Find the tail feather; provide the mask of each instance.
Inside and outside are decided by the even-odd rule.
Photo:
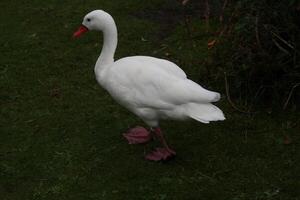
[[[219,108],[214,105],[209,103],[205,104],[188,103],[190,104],[187,104],[186,112],[187,110],[187,115],[192,118],[203,123],[209,123],[210,121],[214,121],[225,120],[224,114],[223,113]]]

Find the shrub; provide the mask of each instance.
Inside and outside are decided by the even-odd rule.
[[[211,49],[212,53],[211,61],[208,65],[212,65],[215,70],[213,74],[220,76],[226,76],[228,88],[231,96],[236,99],[239,98],[248,105],[260,105],[281,106],[285,109],[289,105],[295,105],[299,104],[300,78],[299,56],[300,52],[300,28],[300,5],[294,0],[277,1],[261,0],[242,0],[240,1],[233,1],[228,4],[223,15],[224,20],[221,24],[214,48]]]

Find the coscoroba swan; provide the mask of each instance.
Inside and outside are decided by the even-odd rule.
[[[82,24],[73,36],[77,38],[89,30],[102,31],[103,33],[104,42],[101,53],[96,63],[94,70],[98,83],[119,103],[138,116],[150,127],[150,131],[141,127],[130,129],[127,133],[123,134],[130,144],[145,143],[151,140],[152,134],[158,138],[161,143],[162,147],[154,149],[153,151],[146,155],[146,159],[156,161],[169,159],[177,154],[167,144],[159,127],[159,121],[162,119],[171,119],[182,120],[191,118],[203,123],[208,123],[211,121],[224,120],[225,118],[222,111],[211,103],[220,100],[220,94],[212,91],[207,90],[202,87],[188,78],[182,69],[172,62],[162,59],[146,56],[137,56],[127,57],[114,61],[114,56],[117,45],[117,29],[113,18],[106,12],[102,10],[96,10],[87,14],[84,18]]]

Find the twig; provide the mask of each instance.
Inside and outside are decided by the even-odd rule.
[[[245,111],[239,108],[232,102],[229,92],[229,87],[227,77],[227,75],[225,71],[224,74],[225,86],[227,99],[230,105],[236,110],[242,113],[250,114],[250,113],[249,111]]]
[[[285,110],[286,109],[289,102],[295,89],[299,86],[300,86],[300,83],[296,83],[298,84],[295,84],[292,88],[286,101],[284,105],[283,110]]]
[[[228,3],[228,0],[224,0],[224,1],[221,12],[219,18],[220,23],[223,23],[224,19],[224,12],[226,7]]]
[[[255,26],[256,38],[257,44],[260,49],[262,49],[262,45],[261,44],[259,35],[258,26],[259,15],[258,12],[255,19],[255,23],[256,27]]]
[[[233,19],[237,16],[236,11],[236,10],[232,12],[231,16],[230,16],[227,24],[223,25],[223,26],[218,32],[220,33],[216,36],[219,37],[215,40],[217,41],[221,39],[219,38],[222,38],[224,34],[230,34],[231,31],[234,26],[234,24]]]
[[[272,40],[277,47],[283,52],[288,55],[290,55],[289,51],[288,51],[283,47],[273,38],[272,39]]]
[[[209,30],[210,24],[209,26],[210,12],[210,8],[208,0],[205,0],[205,14],[204,18],[205,16],[206,26],[206,32],[210,31]]]
[[[186,11],[186,7],[184,5],[183,7],[184,21],[187,32],[191,40],[192,38],[192,34],[189,22],[189,18]],[[185,5],[187,2],[184,4],[183,4],[185,1],[181,4]]]
[[[276,33],[273,31],[271,31],[272,34],[281,41],[289,47],[294,50],[295,49],[293,45],[288,42]]]
[[[272,35],[273,33],[273,35],[287,46],[292,49],[297,53],[300,54],[300,51],[295,48],[295,46],[294,46],[290,43],[281,37],[280,35],[275,32],[271,30],[270,31]],[[276,46],[282,50],[284,50],[281,48],[283,48],[280,44],[279,46],[279,42],[278,44],[274,38],[273,39],[273,40]],[[265,27],[267,30],[269,29],[265,26]],[[287,51],[285,48],[284,49]]]
[[[265,86],[263,85],[261,85],[257,91],[254,96],[254,100],[256,100],[260,94],[261,93],[263,93],[265,90]],[[261,91],[262,91],[263,92],[261,92]]]

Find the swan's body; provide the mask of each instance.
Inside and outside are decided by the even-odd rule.
[[[210,121],[220,120],[224,119],[222,112],[215,106],[209,102],[219,101],[219,94],[205,89],[187,78],[185,73],[176,65],[166,60],[143,56],[136,56],[132,57],[128,57],[118,60],[112,64],[107,66],[97,77],[98,82],[106,89],[115,100],[145,121],[149,126],[154,127],[158,126],[159,120],[168,118],[175,119],[182,119],[193,118],[199,121],[206,123]]]
[[[225,120],[224,116],[221,110],[212,104],[220,99],[219,93],[213,92],[205,89],[193,81],[188,79],[184,71],[175,64],[167,60],[146,56],[139,56],[127,57],[114,61],[114,55],[117,44],[117,31],[115,23],[112,17],[107,13],[100,10],[96,10],[86,15],[83,21],[83,27],[73,35],[77,37],[88,30],[94,30],[103,31],[104,37],[104,42],[102,51],[96,63],[94,71],[98,82],[116,101],[141,118],[147,124],[151,127],[158,127],[160,119],[186,119],[191,118],[204,123],[209,123],[210,121]]]

